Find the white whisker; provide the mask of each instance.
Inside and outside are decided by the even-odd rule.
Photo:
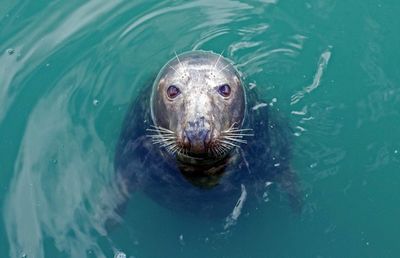
[[[223,139],[224,139],[235,142],[247,144],[247,140],[238,139],[233,137],[224,136]]]
[[[229,64],[227,64],[227,65],[223,67],[223,68],[218,71],[221,72],[227,68],[227,67],[231,65]]]
[[[217,66],[219,61],[222,56],[222,54],[223,54],[225,50],[224,49],[221,53],[220,55],[219,53],[219,55],[216,62],[213,67],[214,68]]]
[[[234,147],[238,147],[240,146],[236,144],[226,140],[219,140],[220,142],[230,145]]]
[[[167,147],[175,144],[175,142],[168,142],[170,143],[165,143],[159,146],[163,147]]]
[[[234,133],[224,133],[223,135],[236,137],[240,137],[241,138],[247,136],[254,136],[254,134],[250,134]]]
[[[230,151],[232,148],[232,146],[226,146],[225,144],[220,146],[223,150],[225,153]]]
[[[184,74],[178,71],[172,66],[168,64],[168,66],[181,76],[184,76]]]
[[[151,131],[157,131],[157,132],[161,131],[170,133],[174,133],[174,132],[168,129],[161,127],[152,125],[151,128],[146,129],[146,130]]]
[[[158,144],[162,143],[163,144],[169,142],[175,142],[173,140],[169,140],[159,139],[155,139],[157,140],[153,140],[152,143],[154,144]]]
[[[176,57],[182,69],[185,70],[183,65],[180,60],[175,50],[174,52]]]
[[[233,129],[224,131],[221,133],[238,133],[247,131],[251,131],[254,130],[249,128],[245,128],[243,129]]]
[[[154,139],[160,139],[173,140],[177,138],[175,136],[171,136],[155,135],[146,135],[146,136],[151,138]]]

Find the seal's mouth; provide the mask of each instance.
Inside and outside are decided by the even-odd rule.
[[[233,125],[227,130],[219,132],[218,137],[213,137],[213,132],[207,129],[202,128],[198,128],[194,130],[185,130],[183,137],[179,138],[175,132],[159,126],[151,126],[153,127],[146,130],[151,133],[146,136],[151,138],[152,142],[167,150],[170,154],[187,159],[192,158],[198,160],[218,160],[231,152],[234,148],[240,148],[240,144],[247,144],[246,137],[254,136],[251,128],[238,128]]]
[[[196,129],[191,128],[184,130],[183,137],[182,135],[183,140],[182,141],[183,149],[188,153],[195,156],[200,156],[206,154],[209,148],[209,147],[211,140],[212,135],[211,131],[203,127],[204,128],[194,128]]]

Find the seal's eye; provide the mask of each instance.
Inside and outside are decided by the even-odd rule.
[[[229,85],[228,84],[224,84],[218,87],[218,93],[224,97],[228,97],[231,93],[231,89]]]
[[[172,85],[170,86],[169,86],[167,90],[167,94],[170,99],[173,99],[177,97],[181,92],[178,87],[174,86],[176,85]]]

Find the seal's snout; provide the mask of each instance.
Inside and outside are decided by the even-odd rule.
[[[185,137],[185,146],[191,153],[198,154],[202,154],[206,152],[207,146],[210,140],[210,128],[209,123],[205,122],[204,116],[200,118],[195,120],[196,121],[188,122],[185,131],[184,129]]]

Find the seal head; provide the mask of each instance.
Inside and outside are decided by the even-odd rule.
[[[154,125],[152,132],[153,142],[158,143],[164,147],[180,161],[184,163],[198,164],[217,162],[225,157],[243,141],[246,129],[242,129],[246,106],[246,99],[245,92],[239,73],[227,59],[211,52],[199,51],[192,51],[175,57],[164,66],[159,73],[153,85],[151,100],[151,114]]]

